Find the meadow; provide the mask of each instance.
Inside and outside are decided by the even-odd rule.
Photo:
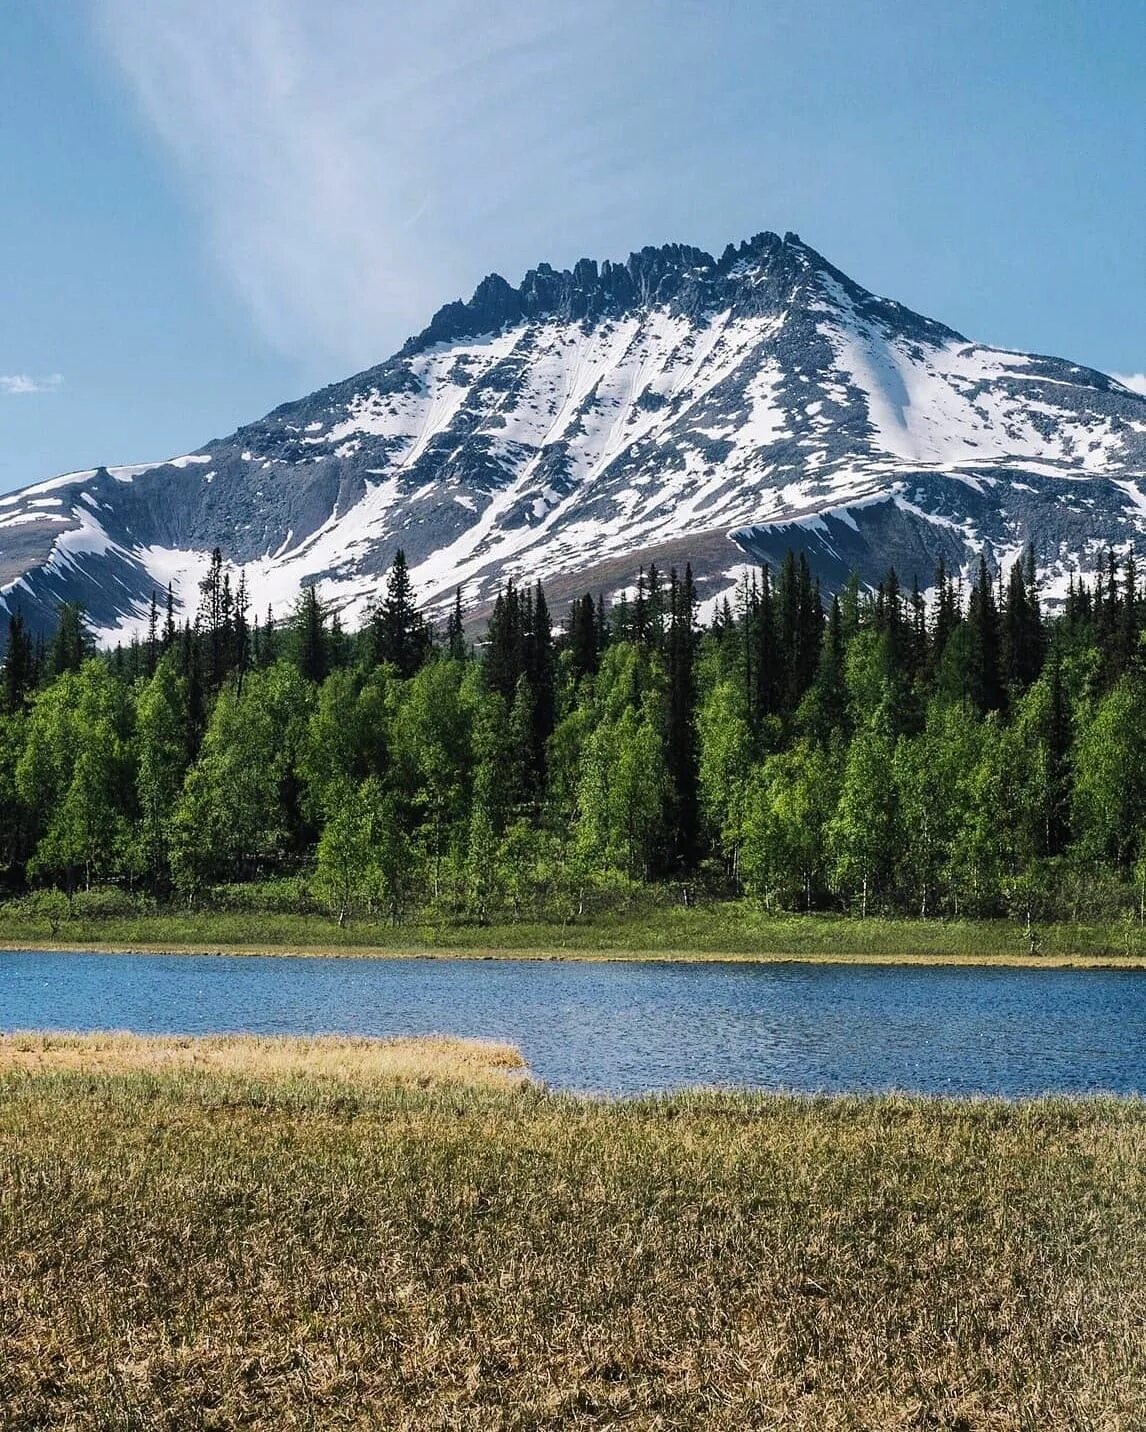
[[[28,897],[0,902],[0,947],[135,949],[243,953],[472,955],[476,957],[802,959],[970,963],[1008,962],[1146,964],[1146,929],[1137,918],[1039,923],[1032,932],[1016,920],[950,920],[772,912],[754,900],[706,900],[690,905],[638,888],[571,920],[529,918],[483,923],[428,912],[397,925],[382,919],[354,919],[342,925],[302,898],[293,884],[225,888],[215,901],[193,907],[133,899],[117,891],[78,892],[71,900]]]
[[[1146,1401],[1146,1106],[1135,1100],[942,1101],[902,1097],[814,1098],[712,1092],[613,1102],[551,1094],[527,1080],[513,1050],[460,1043],[137,1039],[21,1035],[0,1042],[0,1428],[428,1428],[999,1429],[1138,1429]]]

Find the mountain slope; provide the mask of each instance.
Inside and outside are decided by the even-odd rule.
[[[762,234],[716,258],[682,245],[643,249],[623,264],[583,260],[570,272],[539,265],[515,288],[493,275],[466,302],[447,305],[387,363],[307,397],[169,464],[72,474],[0,499],[0,599],[44,626],[61,598],[80,598],[105,641],[139,630],[152,593],[170,583],[189,614],[212,546],[245,571],[255,607],[281,610],[312,580],[354,620],[365,611],[398,544],[404,547],[427,602],[443,603],[459,581],[478,605],[506,578],[543,578],[555,597],[631,583],[639,562],[693,563],[705,595],[728,589],[743,566],[803,547],[828,587],[854,570],[875,581],[890,563],[926,587],[940,554],[954,568],[1007,559],[1030,539],[1050,588],[1108,544],[1124,545],[1146,526],[1146,399],[1103,374],[1057,359],[991,349],[860,287],[793,235]]]

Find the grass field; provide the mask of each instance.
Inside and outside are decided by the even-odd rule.
[[[669,905],[599,915],[576,924],[453,925],[354,923],[342,928],[324,915],[222,910],[166,910],[127,914],[78,914],[52,924],[19,901],[0,906],[0,947],[151,949],[235,953],[277,951],[332,954],[447,954],[487,957],[637,958],[874,959],[902,962],[1032,960],[1024,927],[1014,922],[871,919],[826,915],[774,915],[743,901],[715,903],[692,909]],[[1036,962],[1146,964],[1146,931],[1134,921],[1103,925],[1069,924],[1039,926]]]
[[[513,1053],[486,1046],[406,1051],[418,1072],[368,1043],[249,1041],[196,1043],[24,1036],[0,1042],[0,1427],[16,1429],[556,1428],[1009,1429],[1140,1430],[1146,1399],[1146,1106],[1137,1101],[960,1102],[697,1094],[616,1103],[577,1100],[522,1083]]]

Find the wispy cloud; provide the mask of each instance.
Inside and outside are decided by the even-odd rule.
[[[0,375],[0,393],[12,396],[19,396],[40,394],[57,390],[63,385],[63,376],[58,373],[37,377],[24,373]]]
[[[1111,374],[1114,378],[1125,386],[1136,392],[1146,396],[1146,372],[1140,372],[1131,374],[1117,373]]]
[[[472,230],[499,212],[506,231],[549,209],[544,196],[569,187],[586,145],[586,118],[573,75],[598,44],[607,45],[613,0],[538,6],[531,0],[502,0],[496,7],[460,0],[418,6],[388,0],[167,0],[92,0],[100,36],[137,97],[146,120],[175,159],[224,269],[270,339],[290,353],[318,349],[341,363],[374,363],[427,316],[485,256]]]

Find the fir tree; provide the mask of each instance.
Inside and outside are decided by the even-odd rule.
[[[571,606],[568,629],[568,642],[573,680],[595,673],[598,667],[600,651],[597,613],[592,596],[587,593],[583,597],[574,599]]]
[[[1045,853],[1051,857],[1060,856],[1067,847],[1070,836],[1070,794],[1072,777],[1070,755],[1072,737],[1070,712],[1062,680],[1061,665],[1057,655],[1050,666],[1048,711],[1045,726],[1045,739],[1047,750],[1045,806]]]
[[[447,652],[450,659],[458,661],[466,660],[467,652],[463,620],[462,589],[460,585],[455,589],[455,601],[446,627]]]
[[[148,631],[146,646],[146,673],[149,678],[153,675],[157,664],[159,647],[158,626],[158,609],[155,591],[152,589],[149,614]]]
[[[981,554],[977,578],[972,588],[967,619],[971,639],[969,648],[970,666],[968,688],[972,700],[981,712],[1000,710],[1005,702],[1000,663],[1000,641],[999,622],[992,579],[985,558]]]
[[[484,669],[486,683],[489,689],[500,694],[508,706],[512,704],[519,680],[526,671],[526,619],[525,602],[511,580],[496,598],[487,628],[484,652]]]
[[[252,661],[251,636],[248,620],[249,601],[248,597],[245,572],[241,572],[235,596],[231,626],[231,650],[228,657],[228,667],[237,673],[240,693],[244,676]]]
[[[21,710],[27,702],[35,682],[36,672],[34,647],[21,613],[17,611],[9,616],[3,672],[3,709],[10,713]]]
[[[199,584],[200,598],[197,619],[198,630],[204,647],[206,684],[211,692],[219,690],[226,673],[226,661],[228,638],[226,627],[230,612],[229,574],[224,573],[221,549],[216,547],[212,553],[207,572]]]
[[[556,704],[554,650],[551,621],[543,587],[539,580],[533,592],[530,629],[527,634],[526,675],[532,691],[532,761],[535,787],[539,794],[544,787],[546,763],[546,748],[555,726]]]
[[[374,664],[389,663],[404,677],[412,677],[428,657],[430,648],[430,632],[417,606],[404,552],[399,547],[387,577],[386,589],[382,600],[373,613],[371,627]]]
[[[59,609],[58,624],[49,648],[47,663],[49,676],[56,677],[65,672],[78,670],[89,651],[90,645],[83,623],[83,608],[79,603],[65,602]]]
[[[825,746],[836,736],[846,731],[848,726],[848,692],[845,671],[845,648],[841,604],[838,597],[833,597],[831,605],[816,678],[801,704],[800,711],[800,727],[818,744]]]
[[[645,572],[643,566],[638,569],[635,598],[633,606],[631,639],[638,645],[644,647],[649,645],[650,622]]]
[[[1117,675],[1126,674],[1138,660],[1138,645],[1141,617],[1135,554],[1132,547],[1127,554],[1124,570],[1121,610],[1115,642],[1114,667]]]
[[[936,594],[932,627],[931,644],[934,662],[938,662],[942,657],[950,637],[962,619],[962,615],[953,582],[947,570],[944,560],[940,557],[936,575]]]
[[[1033,558],[1029,562],[1025,556],[1015,562],[1010,572],[1001,621],[1001,656],[1003,676],[1008,686],[1017,693],[1025,690],[1037,677],[1042,665],[1044,641],[1037,593],[1033,584]]]
[[[295,665],[306,680],[319,684],[324,680],[330,669],[328,640],[325,625],[325,615],[320,602],[316,584],[304,588],[298,600],[292,624],[292,631]]]
[[[686,565],[683,582],[678,582],[676,571],[671,571],[669,594],[669,627],[667,641],[668,711],[666,758],[669,789],[669,830],[670,856],[673,868],[687,873],[695,867],[699,846],[698,764],[694,662],[695,648],[695,592],[691,567]]]
[[[784,663],[778,635],[770,571],[765,565],[761,570],[758,588],[754,578],[747,595],[746,626],[748,661],[749,712],[754,728],[759,731],[761,722],[780,711],[784,692]]]
[[[166,596],[165,619],[163,631],[163,651],[168,651],[175,643],[177,632],[174,613],[174,598],[172,586],[169,582],[167,589]]]

